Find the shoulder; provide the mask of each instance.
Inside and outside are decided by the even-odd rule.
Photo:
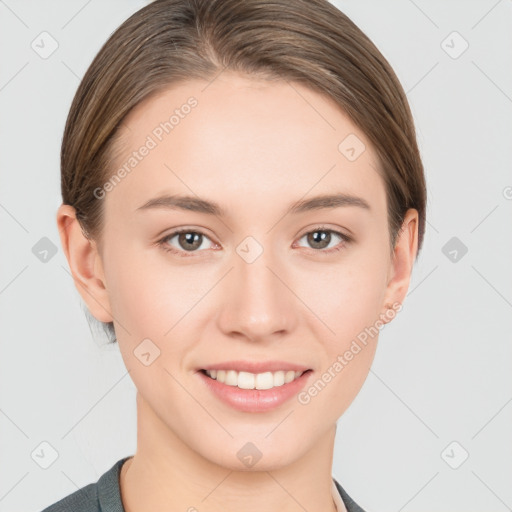
[[[119,460],[99,478],[97,482],[91,483],[79,489],[68,495],[41,511],[42,512],[124,512],[120,495],[119,474],[122,464],[130,457],[126,457]]]
[[[66,496],[57,502],[44,509],[42,512],[92,512],[101,511],[98,498],[98,483],[91,483]]]
[[[337,481],[333,476],[334,483],[339,493],[348,512],[365,512],[348,494],[343,488]]]

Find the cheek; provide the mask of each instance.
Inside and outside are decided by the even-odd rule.
[[[319,353],[323,353],[322,365],[310,387],[305,390],[300,403],[310,404],[311,410],[328,411],[333,422],[347,409],[359,392],[366,379],[374,357],[380,330],[376,326],[380,311],[383,289],[382,268],[377,265],[370,268],[366,262],[362,261],[356,264],[327,269],[317,274],[315,279],[305,280],[306,286],[302,287],[300,295],[308,298],[307,304],[314,315],[310,321],[310,330],[319,334]]]
[[[159,254],[154,248],[149,256],[145,251],[126,252],[122,255],[112,251],[111,263],[107,277],[111,307],[114,317],[138,338],[148,337],[156,340],[163,339],[165,334],[184,317],[192,312],[201,297],[205,296],[214,284],[215,278],[211,272],[190,271],[191,267],[181,267],[168,261],[165,254]]]
[[[385,266],[374,258],[351,257],[339,264],[333,265],[326,265],[307,279],[303,276],[296,281],[300,284],[300,296],[307,298],[305,302],[314,314],[326,324],[327,332],[331,335],[326,338],[332,340],[335,348],[339,348],[340,343],[345,343],[365,328],[375,323],[381,310],[381,302],[385,287]]]

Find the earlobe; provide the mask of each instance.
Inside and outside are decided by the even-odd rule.
[[[63,204],[59,208],[57,214],[57,223],[62,247],[68,263],[76,287],[92,315],[101,322],[112,322],[113,320],[100,257],[96,243],[85,236],[77,219],[75,210],[72,206]]]
[[[390,272],[391,277],[388,282],[384,300],[386,304],[383,314],[384,316],[390,305],[400,304],[400,308],[405,299],[409,287],[411,275],[417,252],[418,240],[418,213],[416,209],[409,209],[404,218],[393,253]]]

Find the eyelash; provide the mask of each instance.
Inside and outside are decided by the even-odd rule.
[[[199,234],[204,237],[209,238],[207,235],[198,230],[184,228],[172,232],[156,242],[164,251],[176,254],[181,257],[189,257],[194,255],[194,253],[202,251],[190,251],[187,255],[187,251],[178,250],[170,247],[167,243],[167,241],[182,233],[190,233]],[[314,229],[303,234],[298,240],[309,234],[317,232],[328,232],[338,236],[343,240],[338,245],[328,250],[317,249],[311,249],[311,250],[319,253],[330,254],[340,251],[348,244],[354,240],[347,235],[335,230],[321,226],[319,226]]]

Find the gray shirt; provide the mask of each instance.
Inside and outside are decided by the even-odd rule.
[[[132,456],[128,456],[119,460],[99,478],[97,482],[89,484],[63,498],[49,507],[45,508],[42,512],[125,512],[121,499],[119,480],[119,476],[122,464]],[[332,479],[348,512],[365,512],[350,497],[336,480]]]

